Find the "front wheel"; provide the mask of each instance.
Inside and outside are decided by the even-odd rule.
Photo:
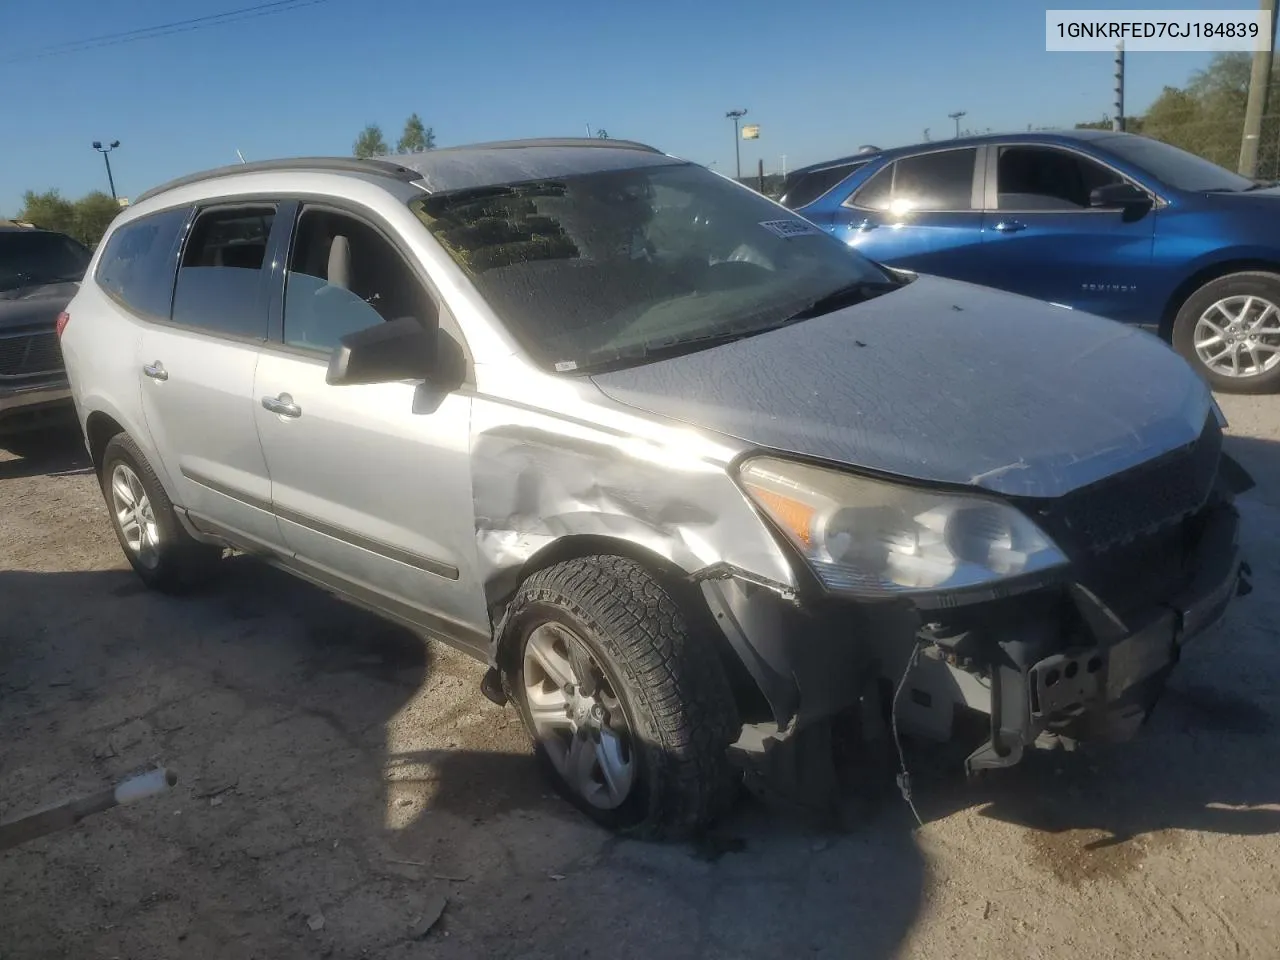
[[[1173,329],[1173,345],[1201,374],[1213,389],[1225,392],[1256,394],[1276,392],[1280,387],[1280,275],[1257,270],[1226,275],[1207,283],[1189,297],[1178,312]]]
[[[676,600],[654,576],[634,561],[608,555],[568,561],[535,573],[519,588],[509,619],[504,684],[534,742],[539,759],[562,794],[593,819],[612,830],[669,840],[693,835],[711,825],[733,799],[738,782],[726,752],[741,730],[729,682],[709,638],[696,635]]]

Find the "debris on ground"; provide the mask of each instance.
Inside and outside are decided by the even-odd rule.
[[[420,916],[411,926],[409,935],[411,939],[418,940],[425,938],[439,921],[448,903],[448,898],[442,895],[436,895],[427,901]]]

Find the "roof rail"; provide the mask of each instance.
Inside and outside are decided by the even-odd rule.
[[[664,153],[656,147],[635,141],[607,138],[589,137],[563,137],[561,138],[536,138],[469,144],[433,149],[431,153],[477,150],[561,147],[591,147],[635,150],[658,154]]]
[[[308,158],[288,158],[235,164],[212,169],[181,177],[162,184],[147,191],[131,202],[135,205],[162,193],[184,186],[236,174],[278,171],[303,171],[371,174],[390,177],[408,182],[421,179],[422,173],[388,160],[347,157],[312,157]]]

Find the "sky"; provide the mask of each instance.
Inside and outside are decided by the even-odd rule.
[[[551,1],[323,0],[292,10],[150,39],[37,57],[57,45],[247,7],[261,0],[0,0],[0,130],[7,131],[0,159],[0,216],[18,212],[24,190],[58,189],[70,199],[108,186],[103,161],[91,142],[120,140],[110,159],[119,196],[130,197],[172,177],[245,159],[348,154],[364,124],[378,122],[393,147],[407,116],[416,111],[435,131],[439,146],[532,136],[577,136],[604,128],[612,137],[636,139],[727,173],[735,168],[732,108],[749,111],[743,122],[760,124],[760,140],[741,142],[743,172],[754,171],[760,158],[770,172],[837,157],[868,143],[887,146],[952,135],[951,111],[968,111],[961,123],[976,130],[1070,125],[1112,112],[1112,54],[1045,52],[1045,4],[1016,0],[902,0],[893,3],[756,0]],[[1165,85],[1180,85],[1211,56],[1194,53],[1132,53],[1126,62],[1127,113],[1141,113]],[[1236,9],[1241,0],[1160,0],[1161,8]],[[1057,1],[1053,8],[1133,9],[1137,0]]]

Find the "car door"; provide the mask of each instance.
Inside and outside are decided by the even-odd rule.
[[[1095,188],[1127,182],[1125,177],[1099,161],[1076,151],[1049,144],[992,144],[988,149],[984,223],[988,237],[988,257],[982,283],[1129,322],[1143,317],[1143,297],[1147,298],[1157,211],[1153,208],[1091,207],[1090,194]]]
[[[838,209],[831,229],[834,235],[873,260],[926,273],[966,280],[973,279],[981,270],[983,237],[981,203],[981,181],[977,164],[978,148],[968,147],[937,150],[896,159],[872,175]]]
[[[283,540],[270,506],[270,483],[255,421],[253,378],[269,326],[269,265],[266,253],[276,218],[275,204],[216,205],[197,210],[182,248],[168,321],[147,324],[140,338],[137,362],[143,410],[151,438],[174,488],[175,501],[187,508],[198,525],[220,527],[252,545],[278,550]]]
[[[407,316],[434,327],[440,315],[438,302],[387,229],[376,225],[364,214],[310,204],[299,211],[280,308],[279,340],[258,362],[254,387],[256,421],[271,478],[271,499],[284,536],[303,574],[370,599],[378,606],[454,640],[482,656],[487,656],[488,616],[476,570],[474,517],[469,459],[471,395],[467,390],[441,391],[422,381],[333,386],[325,382],[329,358],[343,335]]]

